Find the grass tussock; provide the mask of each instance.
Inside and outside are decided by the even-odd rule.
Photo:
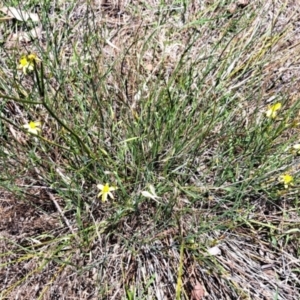
[[[13,1],[5,1],[5,7],[17,9],[19,15],[8,16],[7,10],[1,10],[0,127],[0,299],[267,299],[300,299],[299,226],[300,222],[299,189],[299,136],[300,120],[299,83],[300,33],[296,2],[290,1],[90,1],[23,1],[21,5]],[[27,12],[37,15],[39,20],[25,18]]]

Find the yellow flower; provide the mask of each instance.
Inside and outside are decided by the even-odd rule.
[[[40,132],[41,132],[41,122],[38,121],[34,122],[36,121],[31,121],[27,124],[23,125],[23,128],[27,129],[28,132],[36,135]]]
[[[108,196],[112,198],[113,200],[114,198],[114,197],[111,192],[117,189],[116,187],[110,187],[108,183],[104,184],[106,185],[99,184],[98,183],[97,188],[100,189],[100,194],[99,192],[98,197],[102,196],[102,202],[105,202],[107,200]]]
[[[25,55],[21,56],[20,61],[19,59],[19,64],[18,69],[22,69],[24,74],[26,75],[28,71],[30,72],[34,70],[35,64],[41,61],[36,55],[32,53],[33,54]]]
[[[278,111],[279,110],[281,109],[282,105],[282,104],[278,102],[278,103],[273,104],[268,106],[268,110],[266,111],[266,115],[267,117],[272,119],[276,118]]]
[[[282,174],[284,175],[280,175],[278,179],[278,181],[282,183],[287,190],[290,186],[293,186],[293,182],[294,180],[293,176],[292,176],[288,174]]]

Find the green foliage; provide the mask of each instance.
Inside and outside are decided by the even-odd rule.
[[[272,103],[281,103],[282,107],[274,118],[267,117],[269,94],[261,89],[265,68],[272,59],[271,50],[285,37],[271,32],[271,25],[263,25],[257,21],[261,12],[245,8],[232,18],[222,0],[191,17],[189,1],[161,2],[148,25],[135,25],[130,33],[121,33],[117,27],[113,29],[99,17],[92,3],[71,3],[27,1],[25,8],[39,11],[43,35],[29,43],[30,47],[2,50],[4,65],[0,75],[0,150],[1,186],[12,193],[18,201],[26,203],[47,215],[51,210],[30,197],[33,187],[55,197],[50,199],[61,216],[61,223],[64,229],[59,236],[45,235],[34,238],[40,246],[24,246],[17,261],[34,257],[41,265],[5,290],[3,297],[33,274],[45,269],[47,264],[54,261],[57,267],[51,278],[51,283],[69,265],[75,266],[73,258],[77,256],[75,244],[83,257],[88,256],[100,240],[101,233],[110,239],[123,237],[126,251],[148,244],[158,232],[175,227],[180,230],[182,220],[185,228],[182,232],[191,233],[199,243],[202,235],[215,230],[233,230],[238,227],[253,227],[247,217],[261,202],[278,203],[283,199],[294,201],[298,191],[297,156],[289,151],[297,139],[299,101],[280,93],[275,95]],[[180,254],[176,298],[181,300],[184,251],[196,252],[195,247],[188,248],[183,242],[176,245]],[[41,61],[35,61],[33,70],[24,74],[17,69],[21,53],[27,54],[35,53]],[[142,299],[137,296],[146,297],[156,278],[152,275],[141,292],[124,283],[126,299]],[[101,202],[97,185],[117,186],[113,199]],[[292,174],[296,184],[285,188],[278,180],[278,176],[286,173]],[[41,132],[30,133],[23,127],[31,121],[42,122]],[[150,184],[155,187],[157,196],[149,199],[142,194]],[[135,17],[141,13],[138,7],[133,7],[127,12]],[[106,282],[101,293],[109,295],[110,285]],[[194,257],[203,257],[203,249],[198,250]],[[125,233],[130,226],[134,228],[124,240]],[[153,229],[153,233],[142,234],[149,227]],[[86,269],[92,269],[94,262],[90,262]],[[76,271],[85,272],[85,267],[81,266]],[[209,213],[203,216],[204,206]],[[275,241],[272,230],[270,240]],[[177,232],[173,239],[180,239]]]

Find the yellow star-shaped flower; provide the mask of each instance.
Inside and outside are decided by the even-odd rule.
[[[39,132],[41,132],[41,122],[37,121],[31,121],[27,124],[23,125],[23,129],[24,127],[27,131],[27,132],[31,133],[35,135],[38,135]]]
[[[28,71],[29,72],[30,72],[34,70],[35,64],[41,61],[36,55],[32,53],[33,54],[25,55],[21,56],[20,61],[19,59],[19,64],[18,69],[22,69],[24,74],[26,75]]]
[[[284,175],[280,175],[278,179],[280,183],[281,182],[284,186],[286,190],[287,189],[291,186],[293,186],[293,182],[294,180],[293,176],[292,176],[288,174],[282,174]]]
[[[265,112],[267,117],[271,119],[277,118],[276,117],[278,113],[278,110],[280,110],[282,106],[282,104],[278,102],[278,103],[273,104],[268,106],[268,110]]]
[[[110,187],[108,183],[104,184],[106,185],[99,184],[98,183],[97,188],[100,189],[100,193],[98,195],[99,199],[102,195],[102,202],[105,202],[107,200],[108,196],[113,199],[114,199],[114,197],[112,193],[110,193],[118,188],[114,187]]]

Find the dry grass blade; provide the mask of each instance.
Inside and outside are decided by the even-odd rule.
[[[201,284],[198,281],[197,283],[193,288],[192,292],[191,293],[191,300],[200,300],[204,299],[205,293],[205,291]]]
[[[14,7],[2,7],[0,10],[2,13],[6,14],[8,18],[13,19],[15,19],[19,21],[26,22],[26,21],[39,22],[40,20],[37,14],[33,13],[29,13],[20,9],[18,9]]]

